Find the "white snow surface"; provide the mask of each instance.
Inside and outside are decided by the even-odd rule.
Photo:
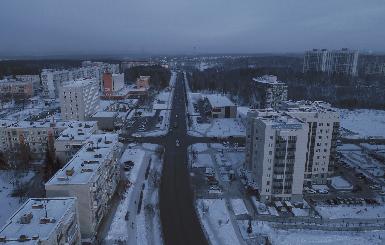
[[[243,200],[241,199],[231,199],[230,201],[235,215],[247,215],[248,213],[247,209]]]
[[[385,110],[360,109],[352,110],[340,109],[341,119],[341,126],[354,132],[358,134],[362,137],[377,137],[375,136],[385,137]]]

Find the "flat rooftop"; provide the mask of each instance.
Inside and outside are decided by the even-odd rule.
[[[76,205],[76,198],[72,197],[64,197],[62,198],[32,198],[27,200],[9,219],[0,232],[0,237],[6,239],[6,244],[38,244],[38,239],[47,239],[63,217],[64,214],[70,209]],[[23,235],[31,240],[23,242],[18,240]],[[41,220],[46,218],[50,221],[42,223]],[[37,239],[32,240],[34,236]],[[23,224],[21,221],[23,218]]]
[[[326,112],[331,112],[338,113],[338,110],[330,105],[329,103],[322,101],[286,101],[282,103],[282,109],[286,110],[289,112],[296,112],[294,111],[303,112],[319,112],[317,113]]]
[[[90,85],[96,83],[96,80],[92,79],[81,79],[79,80],[72,80],[65,83],[62,87],[64,88],[81,87],[89,86]]]
[[[45,186],[54,185],[86,184],[96,175],[102,163],[109,159],[113,153],[114,150],[122,144],[118,142],[118,134],[94,134],[87,140],[85,145],[76,153],[72,159],[49,180]]]
[[[97,129],[97,122],[93,121],[87,121],[85,122],[72,122],[68,124],[68,128],[63,131],[56,140],[70,140],[83,141],[89,138],[93,132]]]
[[[235,104],[227,97],[223,95],[217,94],[209,94],[205,95],[202,95],[208,99],[211,105],[211,106],[216,107],[222,107],[231,106],[235,106]]]
[[[253,81],[264,84],[279,85],[284,85],[286,84],[282,82],[277,80],[277,77],[272,75],[263,75],[265,76],[254,78],[253,77]]]
[[[0,125],[1,127],[18,128],[66,128],[70,122],[66,121],[62,121],[58,122],[50,120],[46,119],[48,120],[36,121],[16,121],[16,122],[12,120],[2,120],[0,121]]]

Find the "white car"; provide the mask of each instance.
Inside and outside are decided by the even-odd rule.
[[[179,147],[180,146],[180,142],[177,138],[176,142],[176,146]]]
[[[327,194],[330,192],[328,190],[324,189],[320,189],[316,191],[320,194]]]

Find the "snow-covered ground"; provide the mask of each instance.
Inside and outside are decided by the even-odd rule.
[[[268,237],[272,244],[279,245],[313,245],[317,244],[328,245],[351,245],[374,244],[384,244],[385,238],[385,231],[383,230],[378,231],[376,230],[372,231],[360,232],[330,231],[310,230],[305,230],[293,229],[287,230],[275,229],[269,226],[266,222],[258,221],[252,221],[252,232],[250,236],[246,232],[248,225],[248,221],[239,221],[239,224],[242,234],[245,238],[263,236]]]
[[[24,200],[22,200],[18,197],[12,197],[11,195],[13,190],[20,184],[24,184],[29,182],[33,178],[34,174],[33,172],[23,173],[16,173],[13,171],[0,171],[0,228],[4,225],[13,212],[17,210],[24,202]]]
[[[125,176],[128,181],[128,187],[126,191],[123,195],[112,222],[105,240],[106,244],[162,244],[158,205],[158,191],[154,181],[160,177],[160,172],[162,163],[155,151],[159,146],[150,144],[144,144],[141,146],[134,146],[130,149],[126,149],[119,162],[133,161],[135,163],[131,171],[125,172]],[[140,200],[140,195],[143,190],[143,196],[140,211],[138,214],[138,207]],[[150,173],[146,178],[146,171],[151,162]],[[148,214],[150,210],[152,214],[150,218]],[[149,206],[152,207],[151,211]]]
[[[215,245],[233,245],[240,244],[231,221],[230,220],[230,215],[228,210],[224,199],[198,199],[197,204],[198,214],[204,229],[210,240],[210,244]]]
[[[355,206],[343,205],[325,206],[319,205],[315,207],[315,208],[320,215],[324,218],[332,219],[347,218],[361,218],[368,219],[385,218],[385,206],[383,205],[376,206],[370,205],[363,205]]]
[[[231,199],[230,202],[235,215],[244,215],[248,214],[248,212],[244,202],[243,199]]]
[[[335,177],[331,177],[331,185],[334,189],[339,190],[349,190],[353,189],[353,185],[346,180],[341,176],[333,176]]]
[[[341,126],[358,134],[359,137],[385,137],[385,110],[378,110],[360,109],[352,110],[340,109],[341,117]]]

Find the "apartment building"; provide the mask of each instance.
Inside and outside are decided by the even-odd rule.
[[[106,214],[110,206],[109,203],[117,187],[120,176],[118,160],[121,154],[122,144],[118,142],[118,134],[100,134],[93,135],[88,139],[86,143],[63,168],[58,171],[45,185],[46,193],[47,197],[77,197],[81,235],[83,242],[92,243],[98,228],[102,219]]]
[[[329,176],[333,173],[334,166],[335,164],[337,140],[339,132],[340,120],[340,115],[337,109],[332,108],[330,104],[320,101],[311,102],[307,101],[301,101],[295,102],[287,101],[282,104],[281,110],[294,117],[296,117],[308,124],[307,149],[304,176],[305,174],[305,185],[316,184],[326,184]]]
[[[248,114],[246,145],[246,156],[245,167],[251,174],[251,178],[258,189],[261,201],[268,202],[280,200],[302,201],[302,195],[306,154],[306,145],[308,130],[307,124],[300,120],[287,114],[268,110],[251,110]]]
[[[136,84],[137,88],[141,89],[145,89],[147,90],[149,88],[150,84],[150,78],[152,77],[148,76],[139,76],[136,81]]]
[[[103,78],[102,89],[103,93],[107,96],[112,95],[117,92],[124,88],[124,73],[117,74],[113,74],[108,72],[103,74]]]
[[[86,122],[72,122],[68,124],[68,128],[61,132],[58,138],[57,137],[54,144],[55,148],[56,158],[62,163],[64,164],[68,162],[83,146],[87,141],[90,136],[98,129],[97,122],[93,121],[88,121]]]
[[[16,97],[27,98],[32,97],[34,93],[33,86],[33,82],[31,81],[21,81],[14,79],[2,79],[4,80],[0,80],[0,96],[11,96]]]
[[[254,97],[256,101],[255,107],[260,109],[269,108],[277,108],[281,102],[287,100],[287,86],[285,83],[278,81],[276,76],[270,75],[266,75],[257,78],[253,78],[254,84]]]
[[[41,80],[39,75],[15,75],[15,79],[19,81],[25,82],[32,83],[34,91],[38,91],[41,86]]]
[[[70,245],[80,245],[81,243],[78,214],[76,202],[76,198],[72,197],[67,197],[65,198],[33,198],[29,199],[12,215],[4,226],[0,231],[0,244],[14,244],[59,245],[67,244]]]
[[[63,85],[60,89],[59,100],[60,98],[61,113],[62,119],[67,120],[80,120],[84,121],[91,117],[98,109],[100,101],[99,94],[99,89],[98,82],[93,79],[85,79],[83,80],[75,80],[67,83]]]
[[[235,118],[237,114],[237,106],[227,97],[223,95],[215,94],[210,94],[208,95],[204,95],[207,100],[208,100],[211,107],[211,114],[212,118]]]
[[[304,57],[303,72],[325,72],[329,74],[335,73],[348,75],[355,76],[357,75],[358,51],[356,50],[349,50],[345,48],[339,50],[331,50],[331,51],[324,49],[320,50],[314,49],[310,51],[306,51]]]
[[[0,120],[0,141],[1,145],[0,148],[3,152],[7,151],[13,153],[19,151],[21,145],[27,145],[30,152],[33,157],[41,158],[46,152],[49,140],[51,140],[52,144],[57,136],[68,127],[69,122],[56,122],[47,120],[41,121],[20,121],[16,122],[9,120]]]

